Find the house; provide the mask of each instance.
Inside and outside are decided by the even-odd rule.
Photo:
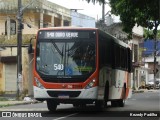
[[[133,78],[132,76],[133,80],[133,89],[138,89],[141,84],[141,78],[140,76],[143,64],[142,63],[141,58],[140,60],[141,56],[139,49],[140,49],[139,42],[140,44],[143,40],[143,34],[144,30],[143,32],[143,27],[139,26],[137,26],[137,24],[133,27],[132,32],[132,38],[129,42],[130,45],[132,49],[132,55],[133,71]]]
[[[20,82],[20,92],[23,94],[33,95],[32,78],[32,70],[33,54],[28,55],[28,51],[27,50],[30,39],[36,35],[38,29],[40,28],[58,26],[74,26],[91,27],[95,27],[95,19],[93,18],[79,13],[58,5],[53,3],[46,0],[33,0],[33,3],[29,3],[31,2],[31,0],[22,0],[22,6],[24,7],[28,5],[29,4],[29,6],[24,10],[23,15],[23,20],[22,41],[23,45],[22,46],[22,82]],[[3,94],[16,94],[17,90],[17,29],[18,25],[16,15],[17,17],[18,1],[19,0],[1,0],[0,3],[0,18],[1,16],[0,25],[1,29],[0,30],[0,95]]]
[[[30,5],[24,10],[23,15],[23,23],[24,27],[23,32],[23,36],[25,39],[28,35],[29,37],[33,34],[37,34],[36,33],[39,28],[57,26],[67,26],[71,25],[71,21],[70,10],[66,8],[53,3],[46,0],[34,0],[34,2],[30,4],[31,1],[29,0],[22,0],[22,6],[26,7],[29,3]],[[0,15],[1,19],[0,24],[1,27],[0,32],[0,37],[1,41],[5,39],[6,40],[13,40],[16,38],[17,30],[17,14],[18,4],[18,0],[1,0],[0,5]]]
[[[32,95],[32,68],[33,54],[29,55],[27,50],[28,44],[30,39],[36,35],[37,31],[39,28],[56,26],[70,26],[71,24],[71,10],[53,3],[46,0],[34,0],[32,4],[30,0],[22,0],[22,6],[24,7],[28,5],[30,5],[24,10],[23,15],[23,21],[22,40],[22,44],[23,42],[22,49],[22,72],[23,78],[22,76],[22,81],[20,84],[20,92],[26,94]],[[1,29],[0,30],[0,94],[16,94],[17,88],[17,34],[17,29],[18,25],[17,20],[18,0],[1,0],[0,3],[0,25]]]
[[[96,26],[95,23],[95,18],[88,16],[85,15],[80,13],[76,12],[77,11],[72,9],[71,12],[71,18],[72,18],[71,22],[71,26],[86,27],[95,27]]]
[[[147,84],[149,80],[153,80],[154,78],[154,55],[155,47],[154,49],[155,41],[156,40],[146,40],[148,41],[144,41],[141,43],[140,44],[142,55],[142,60],[144,63],[144,69],[147,69],[147,71],[145,70],[142,71],[143,74],[142,74],[144,77],[146,85]],[[156,45],[157,50],[155,51],[157,51],[156,54],[156,66],[155,64],[157,72],[156,74],[156,78],[160,78],[160,42],[158,39]]]

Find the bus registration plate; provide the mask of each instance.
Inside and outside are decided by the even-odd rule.
[[[69,97],[69,95],[67,95],[61,94],[63,95],[58,95],[58,98],[63,99],[68,99]]]

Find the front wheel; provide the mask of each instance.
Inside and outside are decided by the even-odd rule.
[[[51,100],[47,100],[47,106],[49,111],[52,112],[56,111],[57,107],[58,104],[55,102]]]
[[[96,110],[101,111],[103,111],[104,110],[106,106],[104,105],[106,104],[104,100],[96,100],[95,102],[95,106]]]
[[[121,99],[117,101],[119,102],[118,103],[119,107],[124,107],[125,105],[125,99]]]
[[[126,84],[124,84],[123,93],[122,99],[118,100],[118,103],[120,107],[124,107],[125,105],[126,93]]]

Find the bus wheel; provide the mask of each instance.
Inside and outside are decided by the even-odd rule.
[[[104,107],[104,101],[102,100],[96,100],[95,102],[95,106],[96,110],[102,110]]]
[[[109,82],[107,81],[105,86],[104,99],[104,106],[106,109],[108,100],[109,94]]]
[[[58,104],[55,102],[51,100],[47,100],[47,106],[49,111],[52,112],[56,111],[56,109]]]
[[[119,107],[124,107],[125,105],[125,100],[124,99],[120,99],[119,101],[118,99],[118,103]]]
[[[81,106],[79,104],[75,104],[74,102],[73,106],[77,108]]]
[[[86,104],[80,104],[80,106],[79,104],[80,108],[85,108],[86,106]]]
[[[119,107],[124,107],[125,103],[126,91],[126,85],[124,85],[123,92],[123,94],[122,99],[121,99],[117,101],[118,103]]]
[[[117,107],[118,106],[118,102],[116,101],[111,101],[111,106],[113,107]]]

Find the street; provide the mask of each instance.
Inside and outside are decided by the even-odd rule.
[[[96,119],[94,120],[101,119],[105,119],[107,116],[107,118],[116,119],[119,117],[123,117],[126,119],[130,117],[130,120],[137,118],[136,119],[136,120],[141,118],[142,119],[146,119],[144,120],[151,118],[145,116],[151,116],[152,118],[152,120],[158,120],[158,111],[160,111],[160,90],[156,90],[158,91],[151,92],[137,93],[133,94],[131,98],[126,101],[126,103],[125,107],[111,107],[111,106],[108,102],[108,106],[105,110],[101,111],[97,111],[94,107],[94,105],[87,105],[87,107],[81,108],[75,108],[70,104],[63,104],[59,105],[57,111],[54,113],[50,113],[48,110],[45,102],[41,103],[33,104],[21,105],[13,106],[2,108],[0,108],[0,111],[11,111],[17,113],[26,114],[25,112],[29,113],[29,117],[33,117],[30,113],[35,112],[33,113],[37,113],[37,117],[41,117],[42,115],[42,118],[37,118],[40,119],[45,119],[43,118],[50,120],[50,119],[54,120],[58,120],[62,119],[66,120],[78,119]],[[17,119],[15,115],[13,116]]]

